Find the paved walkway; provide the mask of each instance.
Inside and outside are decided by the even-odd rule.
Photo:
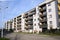
[[[8,34],[4,37],[9,38],[12,40],[60,40],[60,36],[47,36],[35,34],[23,34],[19,33],[21,34],[17,33],[10,33],[12,34]]]

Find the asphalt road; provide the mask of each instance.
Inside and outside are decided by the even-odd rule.
[[[27,34],[15,33],[10,33],[12,34],[8,34],[4,37],[9,38],[11,39],[9,40],[60,40],[60,36],[48,36],[44,35],[32,34]]]

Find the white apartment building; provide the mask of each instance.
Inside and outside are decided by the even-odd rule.
[[[12,25],[13,23],[12,27],[14,30],[14,32],[33,32],[34,33],[35,32],[40,33],[38,32],[42,32],[46,30],[50,30],[51,28],[54,29],[60,29],[60,24],[59,26],[60,22],[60,0],[45,0],[45,1],[38,5],[34,8],[26,12],[21,15],[17,16],[18,17],[13,18]],[[5,27],[9,27],[6,29],[10,28],[9,25]],[[6,23],[7,25],[8,20]]]
[[[9,29],[14,29],[13,26],[13,20],[8,20],[5,24],[5,30],[6,28],[9,32],[11,30]]]

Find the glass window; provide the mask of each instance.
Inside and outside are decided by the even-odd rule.
[[[36,21],[36,19],[33,20]]]
[[[49,18],[52,18],[52,15],[49,15]]]
[[[51,9],[47,10],[50,12],[51,12]]]
[[[49,3],[48,6],[51,6],[51,3]]]
[[[52,24],[52,21],[50,21],[50,24]]]
[[[37,25],[35,24],[34,24],[35,26]]]
[[[40,23],[37,24],[40,26]]]
[[[39,17],[38,20],[40,20]]]

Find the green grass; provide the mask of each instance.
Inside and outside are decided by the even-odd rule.
[[[49,32],[51,33],[47,32],[40,32],[39,35],[43,35],[50,36],[60,36],[60,32],[55,32],[57,33]],[[38,33],[34,33],[24,32],[19,32],[17,33],[26,34],[36,34]]]
[[[0,40],[10,40],[7,38],[0,38]]]
[[[17,33],[26,34],[32,34],[34,33],[24,32],[19,32]]]
[[[55,36],[60,36],[60,34],[56,33],[39,33],[40,35],[44,35]]]

